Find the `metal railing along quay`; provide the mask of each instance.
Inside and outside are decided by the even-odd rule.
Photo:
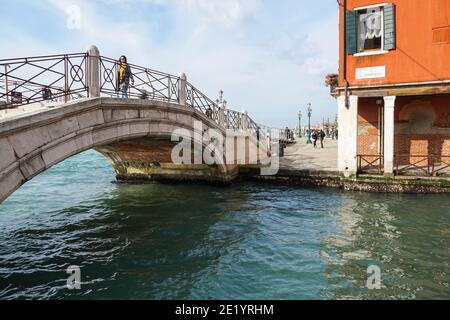
[[[444,177],[450,176],[450,155],[417,155],[403,154],[401,155],[394,155],[394,174],[397,176],[427,176],[431,177],[446,176]],[[373,173],[382,174],[384,171],[383,165],[384,165],[384,155],[357,155],[357,165],[358,173]]]

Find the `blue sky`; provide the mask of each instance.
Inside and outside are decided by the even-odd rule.
[[[336,112],[336,101],[329,96],[329,89],[323,85],[325,74],[338,71],[338,6],[334,0],[174,0],[2,0],[2,18],[0,22],[0,35],[3,40],[0,49],[0,58],[74,52],[83,52],[91,44],[97,45],[102,55],[114,58],[126,53],[130,62],[174,74],[185,72],[189,81],[212,98],[216,97],[219,89],[223,89],[230,108],[240,111],[246,109],[257,122],[276,126],[297,126],[297,115],[300,108],[305,115],[308,101],[313,105],[313,122],[321,122],[323,117],[334,119]],[[70,30],[67,26],[68,14],[67,9],[75,4],[80,10],[80,28]]]

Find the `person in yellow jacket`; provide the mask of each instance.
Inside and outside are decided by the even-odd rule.
[[[129,65],[127,62],[127,60],[126,56],[121,56],[119,60],[118,66],[119,66],[118,70],[117,79],[117,86],[118,90],[120,93],[121,98],[126,99],[128,99],[128,90],[130,85],[130,81],[131,81],[131,85],[134,85],[134,78]]]

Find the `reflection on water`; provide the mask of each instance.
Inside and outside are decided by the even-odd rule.
[[[424,195],[390,195],[346,194],[342,199],[342,209],[338,216],[340,232],[327,238],[324,243],[325,251],[329,252],[326,271],[330,282],[335,288],[329,298],[350,298],[373,299],[396,298],[409,299],[450,298],[449,278],[450,272],[449,260],[450,246],[450,205],[448,196]],[[378,265],[382,272],[382,290],[368,290],[363,286],[368,277],[364,273],[369,265]]]
[[[194,185],[169,185],[115,186],[112,169],[102,157],[91,151],[68,160],[29,182],[0,207],[0,298],[100,299],[215,299],[354,299],[377,298],[450,298],[449,275],[450,201],[448,196],[417,196],[411,195],[347,193],[329,189],[309,189],[249,184],[238,184],[229,188]],[[78,292],[66,289],[66,268],[71,265],[81,266],[82,288]],[[368,290],[366,286],[368,265],[378,265],[382,272],[382,290]]]

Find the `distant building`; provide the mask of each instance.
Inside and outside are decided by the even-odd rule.
[[[410,165],[419,166],[438,165],[442,167],[450,162],[450,0],[390,0],[386,1],[366,0],[340,0],[340,59],[339,84],[332,92],[338,99],[339,142],[338,169],[348,175],[354,174],[365,166],[378,166],[385,175],[392,175],[397,165]]]

